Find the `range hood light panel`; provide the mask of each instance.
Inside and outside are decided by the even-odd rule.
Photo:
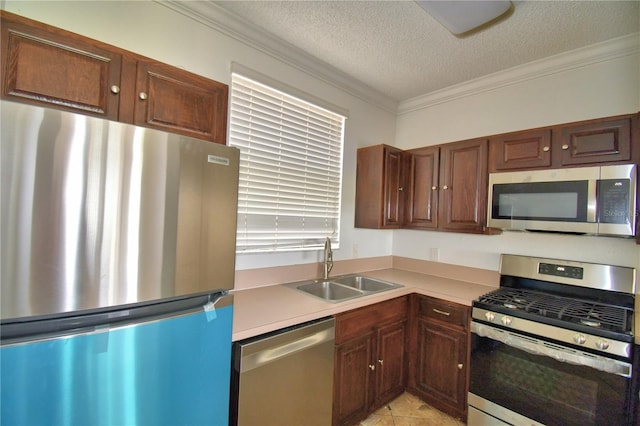
[[[481,26],[499,17],[511,9],[511,1],[422,1],[416,0],[416,3],[424,9],[451,32],[455,35],[459,35],[465,33]]]

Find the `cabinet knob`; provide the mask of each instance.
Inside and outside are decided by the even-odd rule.
[[[110,88],[111,92],[114,94],[118,94],[120,91],[120,87],[117,85],[112,85]]]
[[[446,185],[445,185],[441,188],[445,190],[449,189],[450,188]]]
[[[398,189],[399,191],[403,191],[403,187],[399,187]]]
[[[142,100],[146,100],[148,97],[148,95],[144,92],[140,92],[139,94],[139,98]]]
[[[462,363],[458,363],[460,364],[457,364],[457,368],[460,370],[462,370],[464,366]]]
[[[383,360],[381,359],[379,359],[378,362],[380,365],[383,365]]]
[[[374,364],[371,364],[368,366],[372,371],[375,370],[375,366]]]
[[[563,144],[562,147],[563,150],[567,150],[569,147],[569,145],[565,144]]]
[[[437,191],[437,186],[432,186],[431,189],[435,191],[436,189]]]
[[[550,147],[548,146],[544,146],[543,149],[544,152],[548,152],[550,149]]]

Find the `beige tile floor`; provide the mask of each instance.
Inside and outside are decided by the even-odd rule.
[[[418,398],[408,393],[404,393],[386,406],[381,408],[359,424],[358,426],[460,426],[465,426],[463,423],[441,412],[425,403]]]

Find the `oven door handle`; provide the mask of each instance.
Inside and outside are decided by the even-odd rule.
[[[477,322],[471,321],[471,332],[481,337],[486,337],[490,339],[498,341],[506,345],[537,355],[546,356],[562,362],[591,367],[595,369],[609,373],[616,374],[627,378],[631,377],[632,368],[631,364],[621,361],[581,351],[568,347],[558,345],[553,343],[527,336],[522,335]]]

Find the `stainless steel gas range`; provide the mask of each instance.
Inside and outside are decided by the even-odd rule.
[[[637,397],[632,377],[636,272],[634,268],[561,260],[509,255],[501,255],[500,288],[475,300],[472,308],[469,410],[468,424],[476,426],[483,425],[619,425],[632,424]]]

